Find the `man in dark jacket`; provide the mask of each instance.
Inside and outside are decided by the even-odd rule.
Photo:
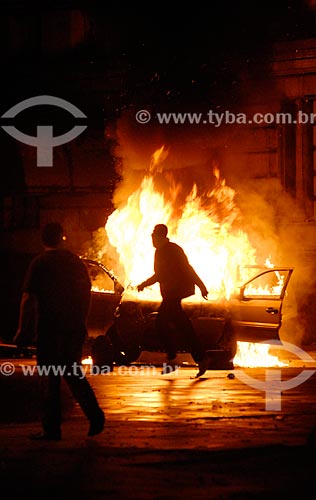
[[[63,247],[63,229],[59,223],[49,223],[44,228],[42,234],[42,240],[44,247],[44,252],[33,259],[28,270],[24,284],[20,308],[19,326],[14,339],[16,344],[21,345],[30,321],[37,323],[37,360],[38,366],[49,368],[49,374],[41,379],[44,395],[42,424],[43,432],[29,436],[34,439],[61,440],[61,402],[60,385],[62,376],[67,383],[72,393],[90,422],[88,436],[99,434],[104,429],[105,417],[96,399],[94,392],[85,376],[81,365],[82,347],[87,333],[86,326],[86,318],[89,311],[91,283],[85,266],[79,257]],[[62,370],[65,372],[57,374],[56,370]]]
[[[203,298],[207,299],[208,292],[205,285],[190,264],[186,255],[181,247],[175,243],[171,242],[167,236],[168,232],[167,226],[163,224],[159,224],[154,227],[152,235],[153,246],[156,248],[154,260],[154,275],[149,278],[137,287],[139,292],[145,288],[159,281],[162,300],[158,313],[157,324],[157,329],[166,348],[170,368],[175,368],[176,366],[173,362],[176,357],[177,350],[170,326],[172,324],[180,331],[190,349],[191,354],[194,360],[199,366],[199,371],[197,377],[201,376],[206,370],[208,366],[208,357],[196,334],[189,318],[182,307],[181,302],[183,298],[191,296],[195,293],[195,285],[199,286]]]

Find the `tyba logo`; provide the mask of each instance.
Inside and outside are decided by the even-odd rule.
[[[64,134],[57,136],[53,135],[53,125],[45,126],[37,125],[37,136],[28,135],[22,132],[15,127],[10,125],[3,125],[2,128],[10,135],[17,140],[23,143],[37,148],[37,167],[53,167],[53,148],[69,142],[74,139],[84,131],[88,127],[85,125],[77,125]],[[17,104],[1,116],[1,118],[15,118],[20,112],[38,105],[48,105],[58,107],[67,111],[75,118],[87,118],[85,114],[75,106],[67,101],[57,97],[44,95],[27,99]]]
[[[298,386],[302,384],[314,374],[315,370],[308,369],[301,372],[296,376],[288,380],[282,381],[281,375],[281,371],[273,368],[274,369],[266,369],[265,376],[265,380],[262,381],[251,377],[242,370],[239,369],[235,371],[235,376],[244,383],[249,386],[265,392],[266,411],[281,411],[281,396],[284,391]],[[315,361],[311,356],[302,349],[290,343],[282,341],[282,344],[273,340],[262,342],[262,344],[274,344],[278,346],[278,349],[282,349],[286,351],[291,352],[306,363],[314,363]]]

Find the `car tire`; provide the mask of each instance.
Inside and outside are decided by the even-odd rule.
[[[94,341],[92,348],[92,353],[93,365],[101,370],[113,371],[114,355],[113,345],[112,344],[109,337],[107,337],[104,335],[99,335]]]
[[[237,350],[237,339],[236,334],[233,327],[232,322],[230,317],[226,318],[224,329],[221,336],[214,351],[208,351],[210,359],[210,365],[212,369],[234,369],[233,360],[236,354]]]
[[[126,345],[122,340],[114,324],[106,331],[106,336],[112,344],[113,348],[113,359],[115,364],[118,365],[125,366],[130,364],[138,359],[142,351],[141,346],[137,345]]]
[[[232,350],[231,351],[234,357],[237,351],[237,338],[236,333],[233,326],[232,321],[230,317],[227,317],[224,326],[220,339],[219,339],[217,344],[217,348],[228,349]]]

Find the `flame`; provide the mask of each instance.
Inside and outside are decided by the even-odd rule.
[[[93,360],[91,356],[90,355],[86,357],[81,360],[82,365],[93,365]]]
[[[265,263],[265,267],[269,268],[273,268],[275,267],[273,263],[271,261],[271,255],[270,257],[266,259]]]
[[[272,283],[267,283],[263,286],[259,286],[255,287],[252,283],[248,284],[245,288],[245,293],[249,296],[253,295],[260,296],[276,296],[276,297],[280,296],[284,284],[284,280],[285,276],[280,274],[277,270],[274,272],[277,281]]]
[[[101,293],[113,293],[113,289],[108,289],[98,285],[97,283],[94,283],[91,288],[91,291]]]
[[[149,169],[150,172],[157,172],[158,170],[158,168],[160,172],[162,170],[159,168],[159,164],[161,164],[163,160],[167,157],[168,153],[165,149],[163,145],[162,147],[157,150],[153,153]]]
[[[121,264],[126,272],[124,278],[120,278],[125,287],[133,287],[153,274],[153,265],[154,251],[150,237],[154,224],[163,223],[169,227],[168,237],[184,248],[190,262],[205,283],[209,291],[209,298],[229,297],[240,281],[242,268],[246,273],[246,265],[256,262],[256,253],[249,241],[247,234],[237,227],[236,222],[240,214],[234,200],[235,191],[227,185],[216,166],[213,170],[214,187],[199,194],[196,183],[186,196],[184,202],[180,206],[179,199],[183,189],[181,185],[176,184],[170,173],[164,177],[169,182],[163,193],[156,188],[155,181],[160,162],[166,157],[163,146],[153,154],[149,170],[144,176],[139,188],[129,196],[125,205],[115,210],[108,218],[105,228],[110,243],[117,250]],[[158,286],[152,286],[153,291],[158,292]]]
[[[280,361],[278,357],[269,353],[270,348],[271,350],[271,345],[267,344],[254,343],[246,342],[237,342],[237,351],[233,361],[234,366],[253,368],[256,367],[281,367],[288,366],[288,364],[284,362]]]
[[[169,229],[168,237],[183,247],[191,264],[204,282],[208,290],[210,300],[228,299],[236,288],[253,276],[253,267],[258,267],[255,248],[251,244],[247,235],[240,227],[240,214],[235,202],[236,193],[221,176],[219,168],[215,165],[211,176],[214,186],[201,192],[196,183],[187,194],[183,196],[184,188],[182,184],[176,181],[172,173],[164,171],[161,165],[168,154],[163,146],[153,153],[149,166],[138,189],[129,196],[124,205],[119,207],[108,217],[105,227],[107,238],[119,256],[120,269],[124,269],[124,276],[117,275],[120,281],[131,295],[135,294],[138,300],[145,299],[160,300],[159,286],[156,284],[140,293],[136,292],[136,285],[153,274],[154,249],[150,237],[154,226],[159,223],[165,223]],[[268,354],[269,345],[238,342],[238,351],[233,362],[241,366],[279,366],[277,358]],[[250,288],[246,291],[259,295],[277,295],[283,284],[281,275],[277,286],[260,289]],[[265,263],[266,268],[274,268],[270,256]],[[163,190],[157,181],[158,175],[164,179]],[[202,300],[199,293],[187,300]]]

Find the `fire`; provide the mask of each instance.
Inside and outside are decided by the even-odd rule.
[[[164,177],[169,183],[162,193],[156,188],[155,179],[157,172],[161,173],[159,165],[166,155],[163,147],[154,153],[151,164],[138,189],[128,197],[125,205],[115,210],[108,219],[105,228],[109,241],[119,254],[120,263],[125,270],[124,283],[125,287],[133,287],[153,273],[153,260],[154,252],[150,235],[155,224],[164,223],[169,227],[169,238],[183,247],[191,263],[208,288],[210,299],[228,298],[245,275],[241,276],[241,271],[246,272],[248,263],[256,263],[256,253],[249,240],[247,234],[238,228],[239,211],[234,201],[235,191],[226,185],[225,180],[221,178],[218,168],[213,169],[213,187],[199,194],[196,183],[180,204],[180,195],[183,191],[183,187],[175,183],[170,174]],[[152,290],[158,293],[158,286],[153,286]],[[151,293],[149,290],[142,293]]]
[[[278,271],[275,271],[275,275],[277,279],[277,283],[267,283],[263,286],[255,288],[251,283],[246,286],[245,290],[248,295],[267,296],[279,296],[281,293],[284,284],[284,280],[285,276],[280,274]]]
[[[86,357],[81,360],[82,365],[91,365],[93,364],[93,360],[91,356],[90,355]]]
[[[240,227],[240,214],[235,202],[236,192],[226,184],[216,166],[210,173],[214,186],[203,191],[196,183],[187,194],[183,195],[184,189],[182,183],[177,182],[172,174],[164,172],[160,165],[167,155],[164,146],[156,151],[138,189],[129,196],[124,205],[117,208],[108,218],[105,229],[109,242],[116,250],[119,257],[120,269],[124,269],[124,277],[117,274],[121,282],[131,295],[136,294],[138,300],[145,298],[160,300],[158,283],[138,294],[135,286],[153,274],[154,249],[152,245],[151,234],[154,226],[159,223],[165,223],[169,229],[169,238],[184,248],[190,262],[205,283],[209,292],[208,296],[210,300],[228,299],[236,288],[253,276],[253,267],[258,267],[256,252],[247,235]],[[238,353],[233,363],[242,366],[279,366],[277,358],[269,354],[269,345],[238,343]],[[277,295],[283,284],[281,275],[278,285],[272,289],[268,284],[263,290],[250,289],[252,294],[263,295]],[[268,268],[274,267],[269,256],[264,266]],[[201,301],[201,295],[197,294],[187,300]],[[156,179],[163,177],[163,189]]]
[[[97,283],[94,283],[91,288],[91,289],[93,292],[104,293],[112,293],[113,291],[112,289],[108,289],[98,285]]]
[[[279,360],[277,356],[272,355],[269,351],[272,347],[268,344],[266,344],[243,342],[237,342],[237,352],[233,360],[234,366],[253,368],[256,367],[281,367],[288,366],[288,364]]]

